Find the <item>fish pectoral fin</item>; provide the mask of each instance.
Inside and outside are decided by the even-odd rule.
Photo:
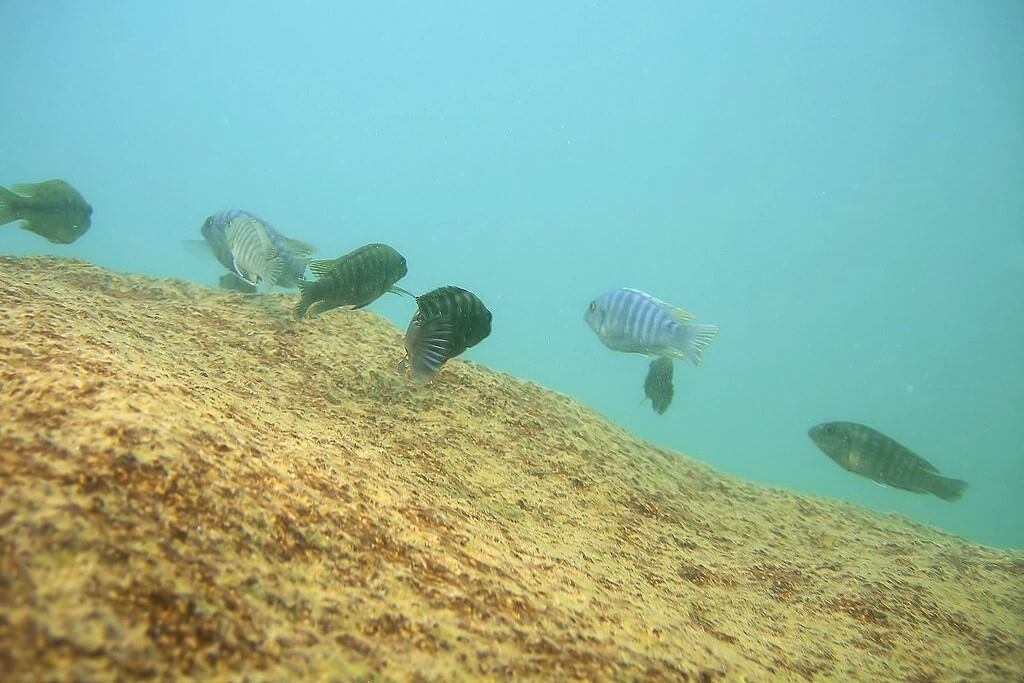
[[[334,265],[334,260],[315,260],[308,263],[309,270],[318,278],[322,278],[330,269]]]
[[[263,272],[260,276],[261,284],[265,291],[270,291],[280,278],[284,268],[284,260],[279,257],[274,257],[269,260]]]
[[[317,248],[311,244],[295,239],[283,237],[282,240],[289,252],[295,257],[301,259],[305,259],[309,258],[316,252]]]
[[[454,332],[454,326],[446,316],[432,319],[422,323],[414,341],[408,351],[409,355],[408,360],[412,376],[418,381],[425,381],[437,373],[443,363],[448,360],[448,353],[451,337]]]
[[[182,240],[182,245],[184,246],[185,250],[194,255],[205,258],[213,255],[213,251],[209,243],[205,240],[198,240],[191,239],[187,240]]]

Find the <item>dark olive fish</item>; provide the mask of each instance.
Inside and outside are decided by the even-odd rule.
[[[651,400],[653,410],[658,414],[664,414],[671,403],[674,394],[673,383],[673,359],[669,357],[660,357],[651,361],[644,385],[645,396]]]
[[[373,243],[360,247],[349,253],[332,260],[311,261],[308,268],[319,278],[315,281],[298,281],[301,299],[295,310],[296,317],[301,319],[312,307],[314,315],[341,306],[350,306],[354,309],[362,308],[388,292],[409,294],[394,284],[408,273],[406,259],[389,245]]]
[[[22,221],[21,228],[40,235],[55,244],[71,244],[89,229],[91,222],[92,208],[77,190],[63,180],[56,179],[38,183],[13,185],[13,191],[0,187],[0,225],[18,220]]]
[[[405,338],[407,356],[405,363],[414,379],[424,381],[435,375],[443,364],[489,336],[491,329],[492,314],[477,296],[467,290],[453,286],[446,286],[431,291],[416,298],[417,310],[409,324]]]
[[[930,493],[946,501],[958,501],[969,484],[965,481],[946,477],[941,475],[936,467],[889,437],[865,425],[849,422],[827,422],[812,427],[809,431],[809,436],[820,449],[844,469],[889,486],[917,493]]]

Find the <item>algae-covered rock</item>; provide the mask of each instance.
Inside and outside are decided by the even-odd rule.
[[[245,296],[181,282],[115,274],[80,262],[47,258],[0,258],[0,671],[4,681],[209,677],[258,680],[1020,680],[1024,675],[1024,556],[983,548],[899,518],[732,480],[690,459],[643,443],[567,397],[461,360],[450,361],[433,383],[420,389],[394,370],[403,350],[399,331],[370,311],[338,311],[301,323],[291,318],[294,296]]]

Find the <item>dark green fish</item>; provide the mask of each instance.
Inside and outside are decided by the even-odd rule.
[[[407,274],[407,264],[404,257],[388,245],[375,243],[366,245],[335,259],[310,262],[309,268],[318,279],[314,281],[299,281],[301,299],[295,310],[296,317],[301,319],[312,307],[314,315],[341,306],[350,306],[354,309],[362,308],[388,292],[409,294],[394,284]]]
[[[433,376],[443,364],[486,338],[491,332],[492,314],[477,296],[467,290],[453,286],[446,286],[431,291],[416,298],[417,310],[409,324],[405,338],[407,357],[405,363],[415,380],[424,381]]]
[[[644,385],[645,396],[651,400],[653,410],[658,414],[664,414],[672,401],[674,393],[673,384],[673,359],[669,357],[660,357],[651,361]]]
[[[22,228],[40,235],[55,244],[71,244],[88,230],[91,224],[92,208],[77,190],[63,180],[56,179],[38,183],[13,185],[13,191],[0,187],[0,225],[17,220],[22,221]]]
[[[808,432],[810,437],[821,450],[843,468],[882,484],[917,493],[931,493],[946,501],[953,502],[959,500],[968,485],[965,481],[942,476],[936,467],[889,437],[865,425],[849,422],[827,422],[812,427]]]

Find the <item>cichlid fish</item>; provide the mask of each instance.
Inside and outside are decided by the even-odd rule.
[[[689,358],[694,365],[700,365],[704,351],[718,333],[718,327],[714,325],[690,323],[695,318],[692,314],[658,299],[642,291],[629,288],[621,288],[606,292],[591,302],[584,316],[585,320],[603,343],[612,350],[673,358]]]
[[[235,225],[232,229],[238,242],[235,246],[240,252],[244,249],[268,250],[267,241],[272,249],[274,255],[266,257],[268,262],[280,260],[280,268],[273,284],[284,287],[296,287],[303,278],[309,261],[316,248],[304,242],[284,236],[268,223],[254,214],[243,210],[231,209],[208,216],[201,229],[206,244],[199,242],[200,246],[212,252],[219,262],[233,274],[243,280],[255,291],[256,282],[252,273],[244,277],[239,270],[238,259],[228,239],[228,226]],[[252,260],[253,254],[240,254],[243,261]],[[240,232],[252,231],[244,238]],[[255,273],[256,279],[260,279],[259,273]],[[250,226],[240,230],[241,225]]]
[[[651,361],[644,385],[645,396],[651,400],[653,410],[660,415],[665,413],[671,403],[674,394],[673,383],[673,360],[669,357],[660,357]]]
[[[445,286],[416,297],[417,309],[410,322],[405,337],[406,358],[403,363],[416,381],[426,381],[439,371],[443,364],[486,338],[491,332],[492,314],[478,297],[465,289],[453,286]]]
[[[315,315],[340,306],[351,306],[354,310],[368,305],[387,292],[409,294],[394,284],[408,273],[406,259],[393,248],[384,244],[375,243],[362,246],[334,260],[310,261],[309,268],[318,279],[314,281],[299,281],[301,299],[295,310],[295,316],[301,320],[311,308]]]
[[[968,486],[968,482],[942,476],[935,466],[889,437],[865,425],[849,422],[826,422],[813,427],[807,432],[818,448],[844,469],[888,486],[917,493],[930,493],[946,501],[953,502],[959,500]]]
[[[56,244],[70,244],[79,238],[89,229],[93,210],[78,191],[63,180],[55,179],[38,183],[13,185],[11,191],[0,186],[0,225],[21,220],[21,228],[35,233]]]

